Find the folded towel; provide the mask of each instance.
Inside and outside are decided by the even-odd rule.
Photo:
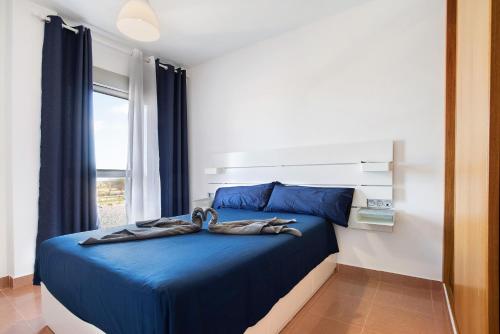
[[[200,208],[194,208],[190,222],[174,218],[162,218],[144,221],[140,221],[136,223],[137,228],[126,228],[111,233],[107,233],[94,237],[90,237],[78,243],[83,246],[148,239],[161,237],[165,237],[184,234],[195,233],[201,230],[203,223],[206,219],[209,212],[211,215],[211,219],[208,226],[208,231],[214,233],[240,235],[275,234],[286,233],[301,237],[301,231],[293,228],[289,228],[286,224],[294,223],[295,219],[288,220],[276,218],[261,220],[247,220],[218,223],[218,214],[216,210],[209,208],[204,211]]]
[[[299,237],[303,235],[301,233],[298,229],[290,228],[284,224],[296,223],[295,219],[288,220],[284,219],[274,218],[262,220],[246,220],[218,223],[218,214],[216,210],[212,208],[207,208],[205,211],[205,220],[209,212],[211,215],[211,220],[208,225],[208,230],[213,233],[228,234],[245,235],[268,234],[273,234],[288,233]]]
[[[141,221],[136,223],[137,228],[133,229],[127,228],[97,237],[91,237],[78,243],[81,245],[93,245],[98,244],[120,242],[136,240],[141,240],[162,237],[193,233],[200,231],[205,217],[203,209],[199,208],[195,208],[192,214],[192,222],[169,218],[163,218],[145,221]]]

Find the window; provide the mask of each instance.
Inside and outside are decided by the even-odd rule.
[[[104,94],[100,88],[96,84],[93,95],[94,109],[94,118],[95,148],[97,175],[97,192],[98,210],[100,226],[104,228],[126,224],[125,195],[125,180],[127,164],[128,129],[128,100],[122,97],[124,93],[118,94],[114,94],[108,87]]]

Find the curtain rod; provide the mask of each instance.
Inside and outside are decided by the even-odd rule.
[[[159,67],[166,69],[168,69],[168,65],[166,64],[162,64],[164,63],[159,62]],[[151,61],[150,57],[146,58],[145,61],[146,63],[150,63]],[[175,70],[175,66],[171,65],[173,68],[174,66],[174,70]]]
[[[128,55],[132,55],[132,51],[126,50],[122,48],[120,48],[105,41],[101,38],[94,36],[93,41],[95,41],[99,43],[107,46],[117,50]],[[42,16],[35,14],[34,15],[36,16],[41,20],[45,22],[50,23],[51,21],[50,17],[46,16]],[[78,30],[68,25],[63,23],[62,27],[75,33],[76,35],[78,32]],[[170,65],[159,63],[159,66],[165,69],[168,69],[168,66],[172,66],[174,69],[174,71],[178,71],[175,69],[175,65]],[[150,61],[150,57],[146,57],[145,62],[149,63]],[[181,65],[178,67],[182,69]]]
[[[114,49],[125,54],[130,55],[132,54],[132,51],[115,45],[105,40],[107,38],[101,38],[100,35],[105,35],[101,32],[97,31],[97,28],[87,24],[84,24],[84,26],[89,26],[88,29],[90,29],[93,34],[92,39],[93,43],[94,41]],[[51,21],[50,17],[41,15],[36,13],[32,13],[32,15],[44,22],[50,23]],[[68,25],[63,23],[63,28],[70,30],[78,34],[78,30]]]
[[[168,71],[169,67],[172,67],[176,73],[178,69],[183,70],[183,68],[179,66],[177,69],[175,67],[177,66],[173,65],[165,64],[160,62],[158,63],[159,67],[160,67]],[[145,62],[150,63],[150,58],[148,57],[145,61]]]
[[[78,30],[70,26],[63,23],[62,26],[62,27],[75,33],[76,34],[78,34]],[[52,22],[51,21],[50,17],[40,17],[41,20],[46,22],[48,23]]]
[[[167,70],[168,70],[168,65],[165,65],[161,63],[158,63],[158,66]],[[176,71],[175,67],[174,70],[175,71]]]

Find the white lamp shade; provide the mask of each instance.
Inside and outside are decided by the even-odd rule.
[[[144,42],[151,42],[159,39],[160,35],[159,22],[157,17],[147,0],[130,0],[121,8],[117,21],[117,28],[125,35],[133,39]]]

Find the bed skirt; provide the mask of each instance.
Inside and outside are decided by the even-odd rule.
[[[253,326],[246,329],[245,334],[276,334],[280,332],[295,315],[325,282],[333,273],[336,267],[336,255],[332,254],[323,261],[306,275],[291,291],[277,302],[267,314],[258,323]],[[57,334],[65,333],[82,334],[88,334],[105,333],[93,325],[82,320],[72,313],[54,297],[42,283],[41,289],[42,297],[42,314],[45,321],[52,331]]]

